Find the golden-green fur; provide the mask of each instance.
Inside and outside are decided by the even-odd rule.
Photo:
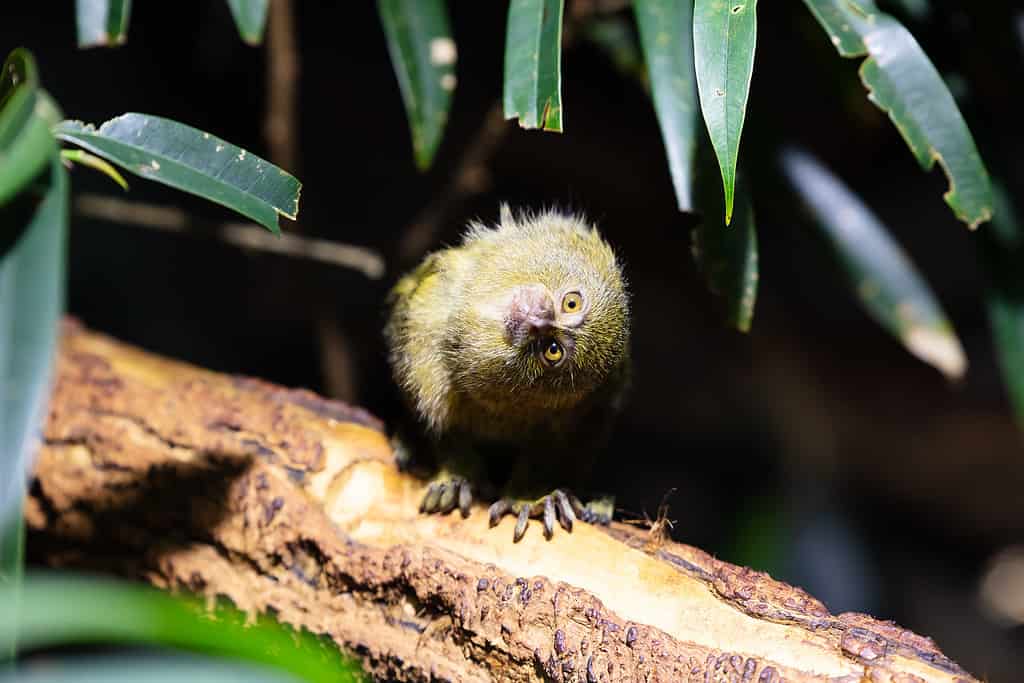
[[[461,244],[432,254],[396,284],[390,295],[391,312],[386,330],[391,362],[397,382],[427,429],[439,437],[453,433],[490,440],[544,441],[543,434],[570,434],[585,423],[605,422],[625,380],[628,362],[629,303],[621,268],[611,248],[584,218],[552,211],[514,216],[503,204],[499,225],[492,228],[477,223],[471,224]],[[582,323],[575,329],[560,326],[554,333],[556,340],[571,336],[575,351],[558,367],[548,367],[535,352],[510,344],[504,329],[511,293],[519,286],[542,285],[556,302],[569,290],[582,291],[589,305]]]

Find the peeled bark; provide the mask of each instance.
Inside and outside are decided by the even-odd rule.
[[[107,569],[144,577],[158,586],[226,596],[243,609],[276,613],[281,620],[328,636],[359,657],[376,676],[406,681],[790,681],[964,682],[976,680],[941,653],[930,639],[861,614],[831,615],[819,601],[760,572],[724,563],[697,549],[665,540],[663,524],[648,530],[616,523],[607,529],[578,523],[571,535],[558,528],[549,542],[535,522],[520,543],[512,544],[512,517],[490,530],[482,507],[467,518],[417,515],[423,483],[396,470],[382,423],[362,410],[256,380],[223,375],[151,355],[69,323],[65,330],[54,395],[27,512],[33,551],[53,564]]]

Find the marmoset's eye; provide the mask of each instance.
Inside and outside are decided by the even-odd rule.
[[[562,301],[562,313],[576,313],[583,309],[583,302],[582,295],[578,292],[573,291],[566,294]]]
[[[554,365],[558,364],[564,357],[564,351],[561,345],[556,340],[551,340],[545,343],[543,353],[543,357],[549,364]]]

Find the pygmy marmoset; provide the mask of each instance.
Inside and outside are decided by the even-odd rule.
[[[629,362],[629,301],[621,266],[612,250],[595,229],[581,217],[552,210],[514,216],[506,204],[501,206],[499,224],[493,228],[472,222],[460,245],[434,252],[395,285],[389,299],[391,310],[385,331],[394,377],[431,442],[440,473],[427,489],[420,511],[447,513],[458,507],[466,517],[475,498],[504,470],[503,495],[489,508],[492,527],[507,513],[518,516],[513,540],[521,539],[531,518],[542,519],[545,533],[550,539],[556,520],[569,532],[575,520],[603,521],[607,513],[579,501],[567,487],[577,484],[606,438],[627,379]]]

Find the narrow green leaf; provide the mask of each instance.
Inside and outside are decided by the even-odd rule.
[[[269,4],[269,0],[227,0],[237,28],[243,41],[251,45],[258,45],[262,42],[265,29]]]
[[[60,151],[61,157],[66,161],[79,164],[93,169],[103,173],[120,186],[123,190],[128,191],[129,187],[121,174],[109,163],[101,158],[78,149],[64,149]]]
[[[126,40],[131,8],[131,0],[76,0],[76,18],[78,47],[83,48],[99,46],[114,46],[123,44]]]
[[[43,171],[55,148],[55,142],[44,120],[35,114],[36,107],[41,104],[38,78],[34,59],[29,51],[19,48],[11,52],[0,71],[0,207],[15,196]]]
[[[0,235],[0,241],[14,243],[9,249],[0,248],[0,338],[0,592],[0,614],[11,614],[17,605],[23,560],[23,526],[21,514],[27,479],[36,450],[49,390],[51,368],[57,344],[59,319],[64,306],[65,251],[68,214],[68,183],[65,170],[55,155],[52,160],[48,182],[22,192],[18,198],[0,209],[0,224],[11,231]],[[0,657],[14,650],[15,640],[0,640]]]
[[[308,681],[363,681],[359,666],[342,655],[333,643],[305,631],[294,631],[265,616],[256,617],[255,623],[248,623],[247,614],[224,604],[209,612],[200,598],[176,597],[141,585],[65,574],[29,573],[24,583],[18,620],[0,620],[0,643],[9,642],[16,633],[23,650],[72,644],[123,643],[158,645],[267,664],[300,676]]]
[[[517,118],[521,127],[529,129],[535,128],[557,132],[563,131],[563,114],[561,96],[561,40],[563,9],[563,0],[511,0],[508,16],[504,68],[504,114],[507,119]]]
[[[422,170],[430,166],[438,148],[448,119],[452,94],[456,84],[455,66],[458,59],[444,0],[378,0],[378,8],[385,34],[392,64],[398,80],[410,127],[416,164]]]
[[[694,64],[693,35],[693,3],[674,0],[634,0],[634,8],[651,84],[654,103],[668,159],[678,205],[681,211],[693,211],[693,184],[694,162],[698,138],[698,97]]]
[[[993,186],[995,212],[990,226],[978,233],[980,252],[987,277],[986,305],[997,357],[1007,391],[1018,425],[1024,430],[1024,272],[1020,269],[1024,259],[1024,229],[1005,190],[995,182]]]
[[[693,256],[709,288],[721,301],[727,323],[741,332],[749,332],[752,324],[759,280],[758,251],[755,218],[745,176],[742,172],[737,177],[738,192],[733,223],[727,226],[723,219],[723,196],[715,179],[715,161],[706,138],[699,156],[700,180],[697,184],[697,194],[702,220],[693,231],[691,238]]]
[[[98,128],[78,121],[63,121],[53,130],[58,138],[77,145],[137,175],[205,198],[234,210],[278,234],[278,213],[294,220],[297,215],[301,185],[297,179],[267,161],[216,137],[175,121],[137,113],[129,113],[107,121]]]
[[[744,122],[756,46],[756,18],[757,0],[696,0],[694,5],[693,28],[694,63],[702,113],[720,166],[725,198],[725,224],[729,224],[732,218],[735,180],[740,139]]]
[[[46,657],[44,662],[30,661],[19,666],[17,672],[6,676],[0,673],[0,683],[140,683],[180,683],[184,681],[191,683],[299,683],[302,679],[275,669],[234,661],[180,654],[119,655]]]
[[[900,340],[909,352],[943,372],[948,378],[960,378],[968,365],[963,350],[950,323],[930,289],[905,253],[874,214],[837,178],[808,154],[790,149],[782,157],[783,170],[813,214],[835,251],[853,292],[876,321]]]
[[[846,57],[867,56],[860,69],[860,76],[869,93],[869,99],[888,114],[923,169],[930,170],[938,162],[948,178],[950,187],[943,197],[956,216],[972,229],[991,218],[993,201],[990,180],[968,128],[947,86],[913,36],[894,18],[878,10],[873,0],[803,0],[829,35],[840,54]]]

